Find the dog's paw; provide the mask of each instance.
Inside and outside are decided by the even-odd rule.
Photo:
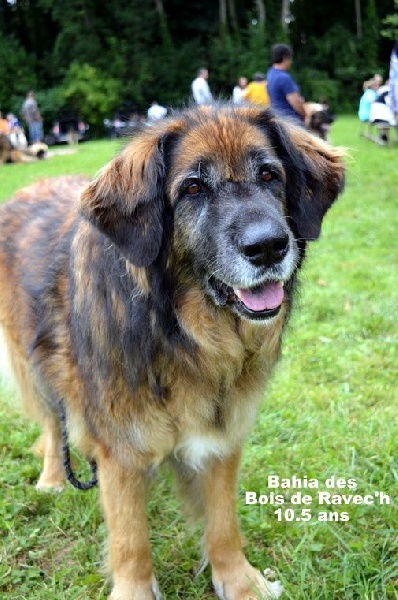
[[[280,598],[283,592],[283,587],[280,581],[274,579],[275,573],[269,568],[263,571],[264,580],[269,588],[270,599],[274,599]],[[272,579],[272,581],[269,580]]]
[[[63,491],[65,487],[65,483],[64,479],[62,480],[47,480],[40,478],[36,484],[36,489],[41,492],[48,492],[59,493]]]
[[[213,573],[213,584],[217,595],[220,600],[275,600],[281,597],[283,590],[282,584],[278,581],[271,581],[268,579],[274,575],[272,571],[268,569],[262,574],[251,566],[247,561],[242,568],[236,569],[226,572],[220,578],[220,574]]]
[[[152,588],[153,596],[154,600],[163,600],[163,597],[161,593],[160,592],[157,580],[155,579],[154,578],[152,584]]]
[[[160,592],[156,578],[153,576],[152,582],[147,584],[130,584],[116,585],[109,596],[107,600],[163,600],[162,594]]]

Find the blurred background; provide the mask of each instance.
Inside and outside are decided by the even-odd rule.
[[[21,105],[28,90],[34,90],[43,120],[45,133],[51,131],[61,112],[66,111],[90,125],[90,138],[104,135],[104,120],[120,116],[123,120],[135,114],[144,114],[154,99],[166,106],[181,105],[189,100],[191,82],[200,66],[209,68],[209,83],[213,93],[228,99],[239,75],[250,77],[256,71],[265,72],[270,65],[270,48],[274,42],[286,42],[292,46],[294,53],[292,74],[298,82],[304,98],[317,101],[320,96],[326,96],[331,106],[340,113],[355,112],[364,80],[377,72],[388,78],[389,59],[394,39],[398,39],[398,0],[336,0],[332,2],[314,2],[310,0],[195,0],[151,0],[114,0],[110,2],[94,0],[0,0],[0,111],[20,115]]]

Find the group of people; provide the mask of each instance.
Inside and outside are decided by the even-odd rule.
[[[277,114],[288,117],[294,121],[310,126],[311,116],[309,106],[301,96],[299,87],[289,72],[293,58],[292,48],[285,44],[275,44],[272,48],[272,65],[265,74],[256,71],[250,84],[246,77],[240,77],[232,92],[232,103],[236,105],[254,105],[267,107],[271,106]],[[358,115],[362,122],[370,123],[379,122],[397,126],[398,122],[398,40],[394,46],[391,56],[389,78],[383,85],[383,78],[378,74],[364,83],[363,88],[364,92],[360,100]],[[200,68],[193,82],[191,87],[194,100],[197,105],[209,104],[213,102],[213,98],[208,82],[208,69]],[[326,100],[315,105],[326,114],[330,111]],[[324,129],[329,126],[324,124]],[[329,122],[333,121],[332,117]]]
[[[254,105],[273,108],[277,114],[288,117],[298,122],[308,124],[308,111],[298,85],[289,73],[293,58],[292,49],[288,45],[279,43],[272,46],[272,65],[265,74],[256,71],[250,84],[246,77],[240,77],[232,92],[232,103],[236,105]],[[394,46],[391,56],[389,79],[382,85],[383,81],[381,75],[376,75],[363,83],[363,94],[360,100],[358,115],[360,120],[367,123],[383,121],[396,126],[398,119],[398,40]],[[23,104],[21,114],[28,127],[30,145],[43,140],[43,125],[34,92],[29,91]],[[213,103],[213,98],[208,81],[209,73],[207,68],[200,68],[191,85],[192,96],[197,105],[204,105]],[[8,136],[16,147],[26,146],[27,142],[23,129],[17,118],[11,113],[4,119],[0,111],[0,133]],[[154,100],[147,112],[148,125],[167,115],[167,109]],[[326,103],[323,108],[329,109]]]
[[[29,91],[22,106],[21,115],[28,128],[29,142],[30,146],[37,143],[43,139],[43,130],[42,121],[35,97],[34,92]],[[5,118],[0,111],[0,134],[7,136],[14,148],[19,149],[25,149],[28,145],[28,141],[23,126],[17,117],[12,113],[8,113]]]
[[[396,41],[391,54],[389,77],[383,85],[383,79],[381,75],[376,74],[370,79],[364,82],[363,87],[363,93],[359,102],[358,116],[361,122],[370,124],[377,123],[381,124],[385,123],[388,126],[398,126],[398,41]],[[386,136],[382,131],[381,135]]]
[[[304,123],[306,116],[304,105],[304,100],[301,95],[299,87],[292,77],[289,72],[293,58],[292,48],[285,44],[275,44],[272,48],[272,65],[268,70],[267,75],[256,71],[250,84],[245,77],[240,77],[232,93],[232,102],[237,105],[254,105],[267,107],[271,106],[277,113]],[[214,100],[208,83],[208,69],[200,68],[191,86],[194,100],[197,105],[209,104]]]

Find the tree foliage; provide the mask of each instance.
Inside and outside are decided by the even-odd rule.
[[[389,39],[398,40],[398,0],[394,0],[394,12],[391,14],[389,14],[383,19],[382,24],[385,28],[381,30],[381,35]]]
[[[81,64],[77,62],[73,62],[67,71],[61,92],[66,104],[80,114],[83,119],[98,127],[117,103],[121,95],[121,82],[117,79],[107,76],[104,77],[96,68],[87,63]]]
[[[367,0],[367,4],[366,17],[364,21],[363,50],[364,56],[366,57],[367,63],[370,69],[377,70],[379,30],[379,22],[377,13],[375,0]]]
[[[36,88],[37,80],[34,70],[34,61],[28,54],[20,42],[15,38],[0,32],[0,111],[7,107],[7,111],[18,110],[18,98],[24,96],[28,90]]]
[[[284,41],[292,45],[294,52],[293,73],[307,98],[315,100],[321,95],[327,95],[334,108],[345,109],[355,106],[364,80],[377,71],[386,75],[392,44],[379,35],[380,26],[390,39],[398,39],[397,0],[336,0],[332,3],[315,3],[309,0],[192,0],[188,3],[184,0],[115,0],[106,3],[96,0],[0,0],[0,110],[6,111],[20,106],[27,90],[33,88],[37,91],[43,116],[49,122],[60,107],[77,108],[84,119],[99,125],[104,115],[109,116],[126,102],[144,112],[153,98],[166,105],[181,105],[190,99],[190,84],[198,67],[207,66],[210,72],[209,84],[215,93],[228,98],[237,78],[242,74],[250,78],[255,71],[266,71],[270,63],[270,49],[273,42]]]

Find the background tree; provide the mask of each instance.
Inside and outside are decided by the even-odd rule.
[[[376,71],[378,68],[378,51],[379,49],[378,45],[379,39],[379,21],[377,13],[375,0],[367,0],[366,17],[364,21],[364,29],[362,47],[363,49],[364,61],[368,66],[371,71]]]
[[[121,81],[108,76],[102,76],[98,69],[86,63],[82,64],[73,61],[67,72],[61,92],[66,104],[80,114],[83,119],[91,124],[96,128],[100,127],[104,119],[114,107],[117,103],[121,95]]]
[[[28,90],[36,88],[38,81],[35,72],[35,62],[33,57],[29,56],[27,52],[20,42],[12,36],[8,36],[0,32],[0,110],[7,112],[11,111],[18,115],[21,107],[21,98],[23,98]]]
[[[362,39],[363,33],[362,19],[361,0],[355,0],[355,5],[356,25],[356,34],[358,39]]]
[[[381,35],[389,39],[394,40],[398,40],[398,0],[394,0],[394,7],[395,9],[393,13],[388,15],[383,19],[382,24],[384,27],[381,32]]]

